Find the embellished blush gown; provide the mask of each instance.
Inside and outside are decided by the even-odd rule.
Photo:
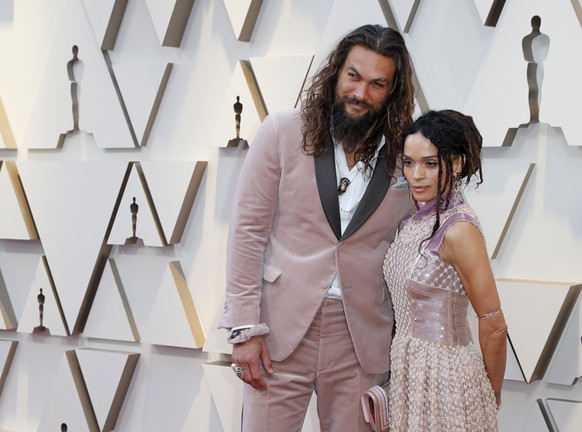
[[[388,251],[384,263],[384,275],[393,300],[396,328],[391,350],[391,373],[389,395],[389,423],[391,432],[408,431],[412,432],[431,431],[461,432],[497,431],[497,411],[495,397],[480,352],[473,344],[467,318],[469,299],[454,267],[441,259],[438,252],[446,230],[455,222],[464,221],[471,223],[481,230],[476,213],[458,196],[453,196],[447,209],[440,212],[440,227],[429,242],[422,241],[430,236],[436,218],[435,201],[419,204],[419,210],[402,223],[397,238]]]

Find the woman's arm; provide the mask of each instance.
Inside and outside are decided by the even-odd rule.
[[[474,225],[468,222],[457,222],[447,229],[442,243],[439,249],[442,258],[454,266],[462,282],[473,307],[479,318],[479,340],[487,374],[497,399],[498,408],[501,403],[501,393],[506,363],[506,344],[507,328],[504,318],[497,289],[482,234]]]

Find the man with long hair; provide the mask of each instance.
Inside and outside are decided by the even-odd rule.
[[[329,55],[305,92],[301,108],[267,115],[248,152],[240,177],[230,228],[227,255],[227,282],[225,310],[219,327],[229,330],[229,342],[233,344],[232,369],[245,384],[243,398],[243,432],[273,431],[300,432],[311,396],[315,390],[321,431],[350,432],[369,430],[361,414],[360,396],[366,389],[387,380],[393,319],[392,304],[382,276],[383,258],[401,219],[412,211],[408,188],[397,165],[396,140],[404,126],[411,122],[414,104],[411,60],[402,36],[392,29],[378,25],[364,25],[347,34]]]

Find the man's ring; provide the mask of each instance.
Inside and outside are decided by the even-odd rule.
[[[241,378],[244,374],[244,369],[234,363],[232,363],[231,366],[232,370],[234,371],[237,376],[237,377]]]

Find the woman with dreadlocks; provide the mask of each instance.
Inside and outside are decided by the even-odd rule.
[[[456,111],[445,110],[427,112],[403,131],[401,145],[403,170],[418,211],[402,222],[396,239],[387,252],[384,264],[384,275],[394,303],[396,329],[391,348],[391,377],[388,393],[390,431],[497,431],[497,412],[501,404],[501,391],[506,361],[506,339],[507,329],[479,221],[473,209],[464,203],[459,188],[467,185],[473,176],[477,176],[478,184],[482,182],[481,156],[482,138],[471,118]],[[467,318],[469,303],[477,314],[479,326],[479,341],[481,352],[473,345]]]

